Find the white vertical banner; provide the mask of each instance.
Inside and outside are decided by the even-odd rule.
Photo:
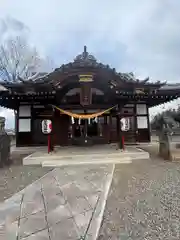
[[[124,131],[128,131],[130,128],[130,119],[128,118],[122,118],[121,121],[121,130]]]

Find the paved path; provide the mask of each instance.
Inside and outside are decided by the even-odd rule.
[[[5,239],[44,240],[49,239],[54,240],[58,239],[67,240],[83,239],[84,235],[88,239],[94,239],[97,237],[102,217],[109,188],[111,183],[114,167],[114,165],[95,165],[57,168],[47,174],[42,178],[15,195],[0,205],[0,239],[4,240]],[[16,239],[16,233],[18,237]]]

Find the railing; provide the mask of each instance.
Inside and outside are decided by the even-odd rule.
[[[6,132],[5,131],[1,131],[0,134],[0,167],[4,167],[2,166],[7,165],[10,163],[10,138]]]

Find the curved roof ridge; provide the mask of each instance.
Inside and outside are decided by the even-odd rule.
[[[176,83],[172,84],[171,83],[167,83],[167,84],[161,87],[160,90],[162,89],[163,90],[168,90],[175,89],[179,88],[180,90],[180,83]]]

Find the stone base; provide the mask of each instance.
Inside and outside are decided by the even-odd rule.
[[[124,163],[130,163],[134,160],[145,159],[149,159],[149,153],[136,147],[127,147],[125,151],[120,150],[115,148],[117,146],[108,145],[103,146],[89,147],[88,148],[82,147],[83,148],[78,147],[56,148],[55,151],[49,154],[48,155],[47,150],[43,151],[36,152],[23,159],[23,165],[40,165],[49,167],[53,167],[69,165],[93,164],[101,164],[105,163],[106,164],[113,163],[117,164]]]
[[[180,149],[176,149],[174,150],[173,150],[171,154],[172,162],[179,162],[180,160]]]

